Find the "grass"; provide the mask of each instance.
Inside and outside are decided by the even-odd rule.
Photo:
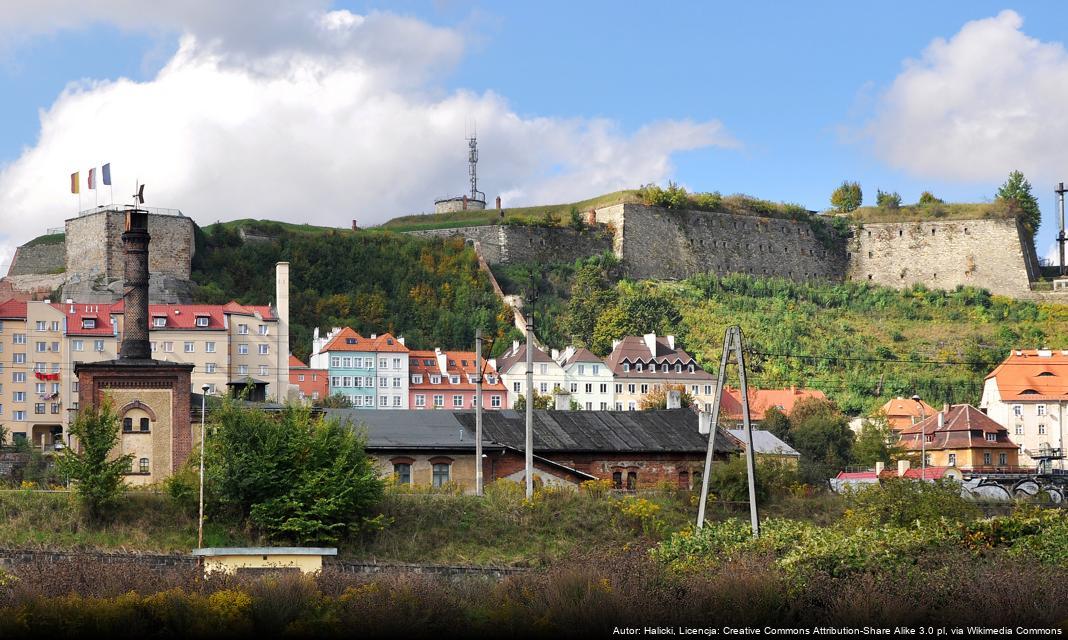
[[[40,245],[50,245],[63,244],[65,241],[65,233],[58,233],[56,234],[51,234],[39,236],[24,244],[23,247],[30,247]]]
[[[926,205],[906,205],[895,209],[886,207],[861,207],[845,216],[852,221],[861,223],[909,222],[987,219],[1011,219],[1016,213],[1000,201],[990,203],[937,203]]]
[[[636,190],[623,190],[572,203],[543,205],[524,207],[504,207],[505,222],[535,222],[543,220],[546,215],[552,215],[566,225],[572,207],[584,214],[591,208],[597,208],[625,202],[640,202]],[[442,214],[421,214],[398,217],[385,223],[382,228],[399,232],[437,229],[496,224],[500,221],[500,216],[494,208],[483,211],[465,211]]]

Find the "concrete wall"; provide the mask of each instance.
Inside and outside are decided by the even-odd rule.
[[[763,217],[681,210],[669,210],[637,204],[625,203],[599,209],[595,213],[597,221],[610,226],[615,232],[613,249],[622,262],[625,274],[632,278],[685,278],[702,272],[713,272],[718,274],[739,273],[785,277],[797,280],[817,279],[840,280],[845,268],[845,252],[840,243],[828,247],[816,237],[809,223]]]
[[[56,244],[40,244],[32,246],[23,246],[17,248],[8,272],[8,276],[13,276],[37,274],[50,274],[64,271],[66,258],[64,242]]]
[[[125,214],[120,211],[103,211],[66,220],[66,270],[68,274],[78,274],[119,278],[123,278],[123,265],[121,236],[125,223]],[[149,252],[150,261],[149,270],[155,276],[170,276],[183,280],[189,280],[194,249],[193,224],[191,219],[183,216],[150,214],[148,224],[151,237]]]
[[[408,232],[408,235],[426,238],[448,238],[458,236],[479,244],[481,254],[490,265],[530,262],[567,262],[612,250],[612,238],[604,228],[596,228],[579,231],[570,228],[510,225],[485,225],[481,226]]]
[[[859,227],[848,244],[848,279],[901,288],[921,282],[930,288],[951,290],[960,285],[985,288],[996,294],[1027,298],[1030,294],[1028,271],[1029,260],[1028,239],[1019,229],[1015,220],[982,219],[970,220],[888,223],[871,223]]]

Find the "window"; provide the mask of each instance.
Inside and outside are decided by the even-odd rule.
[[[402,404],[400,396],[393,396],[393,406],[396,407],[401,407]]]
[[[630,367],[629,363],[623,363],[623,371],[625,372],[629,372],[630,368]]]
[[[337,376],[331,376],[330,379],[330,387],[338,387],[342,386],[341,383],[341,377]]]
[[[587,411],[592,410],[592,402],[589,402],[589,401],[585,403],[585,408]]]
[[[643,371],[643,364],[639,362],[639,363],[636,364],[636,371],[640,372]]]
[[[1045,424],[1039,424],[1038,427],[1038,434],[1041,435],[1046,435],[1046,428]]]
[[[491,408],[501,408],[501,395],[491,395]]]
[[[592,389],[593,387],[592,383],[589,383],[585,384],[585,392],[588,393],[592,393]]]
[[[269,345],[265,344],[260,344],[259,346],[258,344],[258,349],[259,355],[269,355]]]
[[[492,374],[488,374],[486,377],[488,384],[492,385],[496,384],[497,380],[496,376]]]
[[[712,385],[704,385],[704,395],[711,395],[712,393]]]
[[[517,381],[513,383],[513,390],[516,394],[521,392],[521,383]]]
[[[149,432],[150,428],[150,420],[146,417],[142,417],[139,421],[139,427],[141,432],[145,433]]]
[[[26,364],[26,353],[14,353],[13,356],[13,364]]]
[[[393,380],[393,387],[396,388],[401,388],[402,384],[401,385],[402,378],[400,377],[394,377]]]
[[[12,381],[15,383],[21,383],[26,381],[26,372],[13,372],[12,377]]]
[[[148,458],[139,458],[139,473],[148,475],[150,473],[149,460]]]
[[[73,351],[80,352],[84,351],[84,340],[76,339],[72,341],[72,347]]]
[[[188,342],[184,342],[184,352],[187,353],[194,353],[195,349],[194,347],[194,343],[192,342],[186,341]]]
[[[633,395],[636,391],[636,385],[632,383],[631,383],[627,385],[627,392]]]
[[[621,384],[615,384],[615,393],[622,393],[623,385]]]
[[[984,452],[984,465],[988,466],[992,464],[992,457],[990,452]]]
[[[1036,411],[1038,416],[1042,416],[1046,415],[1046,405],[1042,404],[1040,404],[1036,406]]]
[[[1015,434],[1018,435],[1023,435],[1024,433],[1024,428],[1022,424],[1019,424],[1015,425]]]
[[[599,407],[601,411],[603,411],[607,410],[607,403],[605,402],[600,402],[600,406]]]
[[[26,344],[26,334],[15,333],[13,336],[13,344],[20,345]]]
[[[676,363],[675,366],[675,372],[680,373],[681,373],[682,367],[683,366],[679,363]]]
[[[411,463],[394,463],[394,472],[395,482],[399,484],[411,484]]]
[[[388,405],[388,397],[386,396],[380,396],[379,399],[379,406],[383,407],[387,407]]]
[[[42,341],[38,341],[35,345],[35,350],[38,352],[47,352],[47,343]]]
[[[238,354],[241,355],[247,355],[248,353],[248,344],[246,343],[242,343],[238,345]]]
[[[35,393],[39,394],[43,394],[45,393],[46,385],[45,383],[35,383]]]
[[[425,394],[415,394],[415,407],[425,407]]]
[[[951,466],[956,466],[956,460],[957,458],[955,453],[952,453],[948,454],[948,465]]]
[[[81,322],[81,327],[84,329],[96,329],[96,320],[93,318],[83,318]]]
[[[437,375],[431,375],[430,378],[430,383],[433,384],[439,384],[441,381],[441,376]]]
[[[248,372],[248,366],[246,365],[239,365],[238,368],[238,374],[243,376],[247,376]]]
[[[694,373],[695,371],[695,367],[692,363],[688,365],[688,372],[690,373]]]
[[[172,353],[173,351],[173,342],[163,342],[163,351],[166,353]]]
[[[578,374],[580,375],[584,375],[585,371],[584,372],[585,366],[581,364],[579,365],[578,366]]]
[[[246,324],[239,324],[238,327],[238,334],[241,335],[248,335],[249,333],[248,325]]]
[[[641,384],[640,386],[640,390],[641,394],[645,395],[648,391],[648,384]]]
[[[353,385],[353,380],[351,376],[343,376],[341,386],[345,387],[362,386],[358,384]]]
[[[393,358],[392,360],[393,368],[396,369],[401,369],[401,358]]]
[[[94,350],[97,352],[103,352],[105,347],[105,340],[94,340]]]
[[[453,395],[453,406],[457,408],[462,408],[463,404],[463,395]]]
[[[616,471],[612,473],[613,488],[621,491],[622,487],[622,472]]]
[[[594,364],[596,365],[592,365],[592,373],[594,376],[599,375],[599,365]]]
[[[442,407],[444,404],[444,394],[435,394],[433,397],[433,403],[434,407]]]
[[[636,408],[636,404],[634,401],[630,401],[629,403],[628,401],[628,410],[633,412]]]
[[[382,376],[379,380],[379,387],[382,388],[388,388],[389,384],[388,383],[388,378]]]
[[[627,474],[627,487],[626,487],[628,491],[635,491],[637,486],[637,472],[633,471],[629,471]]]
[[[1007,453],[1000,453],[999,456],[999,465],[1007,465]]]
[[[451,384],[455,385],[460,384],[460,376],[456,375],[450,375],[449,378],[450,384]]]
[[[123,432],[133,432],[133,418],[123,418]]]
[[[303,374],[298,374],[298,382],[304,382],[305,380],[305,375]]]
[[[547,375],[547,364],[540,364],[539,366],[541,375]]]
[[[46,407],[45,403],[35,403],[35,414],[46,414]]]
[[[205,372],[211,374],[216,372],[216,363],[211,362],[213,363],[206,363],[205,366]]]
[[[259,335],[264,336],[268,335],[268,326],[266,325],[259,325],[258,328]]]
[[[26,421],[26,412],[22,410],[15,410],[14,413],[14,421]]]
[[[433,487],[440,487],[448,483],[450,479],[450,469],[451,465],[447,463],[434,463],[433,468]]]
[[[162,328],[166,326],[166,321],[167,321],[166,317],[153,317],[153,328]]]
[[[261,365],[263,364],[259,365],[258,371],[260,376],[267,376],[268,374],[268,366],[266,365]]]
[[[37,331],[46,331],[47,324],[46,321],[36,321],[35,326]]]
[[[1022,405],[1018,404],[1014,405],[1013,406],[1013,415],[1019,417],[1023,415],[1023,410]]]
[[[576,383],[571,383],[570,386],[570,392],[573,393],[577,393],[578,389],[578,384]]]
[[[412,383],[415,384],[422,384],[423,378],[424,377],[420,374],[415,374],[417,375],[412,375]]]
[[[197,316],[195,320],[195,325],[198,327],[205,327],[209,326],[209,316]]]
[[[985,436],[986,440],[992,442],[997,440],[997,436],[996,433],[986,433]]]
[[[61,384],[57,382],[58,383],[52,383],[51,388],[51,393],[56,394],[60,393],[61,389]]]
[[[214,342],[206,342],[205,345],[205,352],[208,353],[214,353],[216,349],[216,343]]]
[[[539,383],[540,393],[545,394],[548,392],[548,388],[547,383]]]

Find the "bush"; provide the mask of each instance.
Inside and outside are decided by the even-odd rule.
[[[838,211],[843,212],[850,212],[855,210],[861,206],[863,199],[863,194],[860,185],[856,182],[844,181],[832,194],[830,198],[831,205]]]
[[[928,524],[942,521],[969,522],[980,516],[979,509],[961,496],[959,484],[950,480],[927,482],[898,478],[893,478],[852,491],[847,496],[848,509],[845,520],[847,525],[856,528],[869,528],[883,525],[910,526],[916,523]]]
[[[91,521],[98,521],[106,517],[116,507],[125,491],[125,476],[131,469],[133,455],[129,454],[113,457],[111,453],[119,443],[119,418],[115,413],[110,399],[105,399],[99,407],[93,406],[82,409],[70,427],[70,435],[78,441],[78,447],[68,447],[58,459],[58,468],[75,482],[75,490]]]

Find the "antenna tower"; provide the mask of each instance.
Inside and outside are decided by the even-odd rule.
[[[468,139],[469,151],[469,173],[471,188],[470,199],[476,201],[485,202],[485,194],[477,189],[477,165],[478,159],[477,138],[474,132]]]

